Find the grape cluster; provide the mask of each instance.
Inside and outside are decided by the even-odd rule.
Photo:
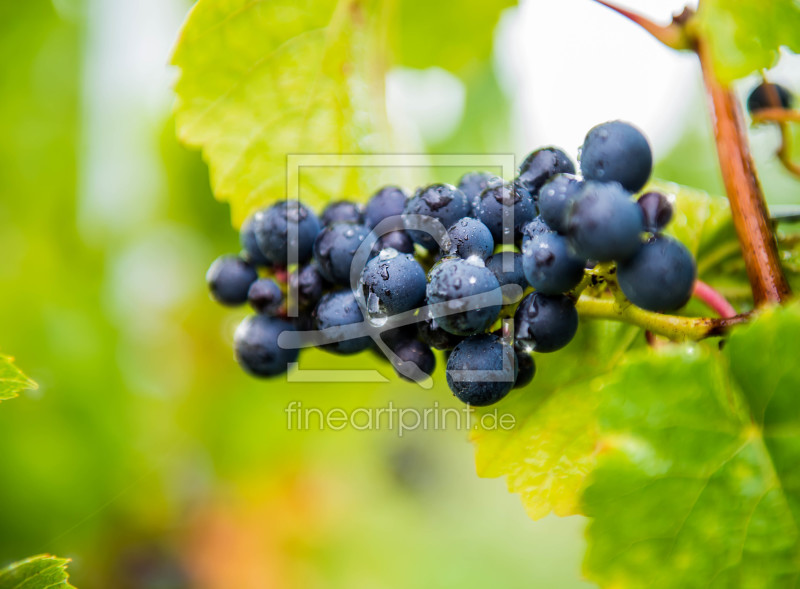
[[[650,191],[633,200],[651,175],[652,153],[645,136],[630,124],[614,120],[591,129],[581,149],[580,174],[565,152],[553,147],[538,149],[525,158],[511,183],[485,171],[465,174],[457,186],[442,183],[421,187],[411,197],[398,187],[383,187],[364,206],[347,200],[329,204],[319,217],[301,202],[285,201],[254,213],[241,227],[242,254],[221,256],[209,269],[207,279],[213,297],[225,306],[249,303],[256,313],[245,319],[234,334],[235,356],[246,372],[265,378],[285,372],[298,356],[298,346],[280,345],[281,333],[301,332],[314,337],[304,340],[334,354],[353,354],[372,348],[383,352],[403,379],[421,380],[434,372],[437,350],[445,351],[447,383],[457,398],[476,407],[498,402],[514,388],[529,385],[536,371],[532,353],[549,353],[567,346],[579,327],[575,302],[589,269],[605,263],[625,297],[641,308],[657,312],[677,310],[689,300],[695,279],[695,262],[682,243],[661,233],[673,214],[668,196]]]

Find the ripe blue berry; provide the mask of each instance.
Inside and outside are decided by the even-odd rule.
[[[644,225],[647,232],[657,233],[664,229],[671,219],[673,213],[671,204],[667,196],[658,192],[648,192],[639,197],[637,202],[643,213]]]
[[[465,339],[454,348],[447,361],[446,374],[448,385],[453,393],[459,400],[472,406],[486,406],[494,404],[506,396],[512,388],[517,377],[516,358],[513,348],[496,335],[490,334],[480,334]]]
[[[325,226],[338,222],[363,223],[363,206],[360,204],[344,200],[333,202],[327,205],[323,211],[321,218],[321,222]]]
[[[235,332],[234,341],[235,357],[239,364],[250,374],[260,377],[272,377],[286,372],[289,364],[297,361],[299,352],[295,349],[283,349],[278,343],[278,336],[285,331],[293,331],[294,327],[286,321],[264,315],[253,315],[244,319]]]
[[[560,233],[566,233],[566,226],[567,214],[572,203],[584,183],[572,174],[559,174],[554,176],[539,190],[538,207],[541,218],[552,229]]]
[[[498,176],[489,172],[468,172],[462,176],[457,186],[466,196],[471,206],[472,211],[470,216],[475,216],[475,209],[480,198],[481,193],[491,182],[503,182]]]
[[[571,252],[565,237],[554,232],[547,232],[523,240],[522,259],[523,269],[528,282],[536,291],[546,294],[558,294],[567,292],[576,287],[583,277],[587,260],[577,257]]]
[[[420,340],[432,347],[439,350],[452,350],[459,342],[463,340],[463,336],[459,336],[442,329],[437,320],[433,318],[429,317],[424,320],[417,323],[417,329]]]
[[[263,267],[268,267],[273,264],[264,254],[261,250],[258,244],[255,232],[254,219],[255,215],[251,215],[244,222],[240,230],[240,244],[244,251],[244,256],[252,265]]]
[[[534,360],[532,354],[519,350],[515,350],[517,363],[518,373],[513,388],[516,389],[522,388],[531,383],[535,375],[536,369]]]
[[[575,165],[566,153],[555,147],[546,147],[532,152],[524,159],[519,169],[518,180],[528,191],[534,199],[538,198],[540,188],[552,177],[560,173],[575,174]]]
[[[415,372],[414,368],[429,376],[433,374],[436,364],[436,358],[430,346],[416,339],[407,339],[394,342],[389,347],[400,360],[393,365],[396,372],[403,380],[414,381]]]
[[[368,262],[362,273],[361,280],[368,313],[373,317],[387,317],[417,308],[424,302],[427,283],[425,269],[409,254],[400,254],[394,250],[383,250],[374,258]]]
[[[511,183],[493,182],[481,194],[477,207],[475,211],[477,218],[487,226],[491,232],[496,244],[505,243],[512,243],[523,227],[536,217],[536,206],[529,192],[521,186]]]
[[[312,309],[317,303],[322,296],[328,283],[323,277],[315,263],[311,263],[300,267],[290,274],[288,280],[290,294],[297,297],[297,308],[302,311]]]
[[[283,303],[284,297],[283,293],[279,285],[273,279],[264,278],[253,282],[248,291],[248,301],[252,308],[258,313],[269,315],[275,315],[280,309]]]
[[[319,221],[314,213],[307,207],[296,201],[282,201],[265,210],[259,211],[254,215],[253,221],[256,238],[259,247],[265,256],[275,264],[285,266],[290,261],[302,264],[311,258],[314,241],[320,229]],[[297,260],[289,260],[297,253]]]
[[[459,219],[468,216],[471,208],[465,194],[450,184],[434,184],[418,190],[408,202],[405,209],[405,215],[417,215],[438,220],[443,226],[445,230]],[[438,251],[438,246],[435,238],[430,233],[414,229],[408,231],[413,241],[424,247],[429,251]]]
[[[778,84],[763,82],[754,88],[748,97],[747,102],[747,109],[751,115],[768,108],[782,108],[786,109],[791,108],[793,99],[792,92],[783,86]]]
[[[612,121],[597,126],[590,130],[581,149],[580,166],[585,179],[606,182],[618,182],[628,191],[634,193],[639,191],[647,182],[650,176],[653,161],[651,148],[645,136],[634,125],[621,121]]]
[[[546,233],[551,232],[554,230],[542,219],[541,214],[522,227],[518,236],[517,244],[520,248],[525,238],[529,238],[541,233]]]
[[[450,314],[445,315],[435,314],[436,320],[443,329],[457,335],[472,335],[486,330],[497,319],[502,303],[502,295],[497,278],[481,261],[473,257],[467,260],[448,258],[441,261],[430,271],[427,289],[427,304],[446,303],[445,307]],[[478,298],[468,301],[463,298],[474,296]]]
[[[401,253],[413,254],[415,251],[414,243],[406,231],[402,230],[395,230],[387,233],[381,236],[376,243],[373,249],[373,255],[384,249],[393,249]]]
[[[225,255],[216,259],[210,267],[206,275],[206,280],[212,296],[216,301],[224,305],[234,306],[246,303],[249,287],[259,278],[256,269],[250,263],[235,255]]]
[[[471,256],[477,256],[483,260],[494,251],[494,241],[491,232],[481,221],[468,217],[464,217],[449,227],[448,234],[450,241],[450,248],[448,254],[460,257],[465,259]]]
[[[641,308],[652,311],[661,312],[674,311],[684,306],[691,297],[696,277],[696,266],[692,255],[682,243],[668,236],[660,235],[652,238],[643,245],[635,256],[628,261],[618,265],[617,277],[621,290],[631,302]]]
[[[372,228],[385,219],[392,217],[397,217],[396,222],[395,229],[403,229],[402,220],[398,217],[403,214],[409,196],[401,188],[394,186],[386,186],[377,191],[369,200],[366,206],[364,214],[364,223],[367,227]]]
[[[510,284],[515,284],[524,290],[529,284],[524,274],[523,265],[522,254],[506,251],[491,255],[486,261],[486,267],[493,272],[501,287]],[[507,271],[504,263],[510,260],[513,264],[512,269]]]
[[[599,262],[622,261],[629,259],[638,251],[641,245],[641,235],[644,230],[644,222],[641,209],[625,190],[617,183],[586,182],[569,211],[567,223],[567,234],[575,253],[581,257]]]
[[[329,343],[323,344],[321,348],[334,353],[345,355],[358,353],[370,347],[372,340],[367,336],[361,335],[364,331],[363,321],[364,317],[353,293],[349,288],[323,295],[314,312],[315,322],[318,330],[327,330],[324,335]],[[341,339],[341,341],[332,341],[336,339]]]
[[[573,302],[564,295],[550,295],[534,292],[525,297],[517,309],[514,320],[516,345],[524,351],[551,352],[561,349],[573,339],[578,327],[578,315]]]
[[[362,268],[351,268],[354,256],[363,242],[371,232],[363,225],[348,223],[335,223],[321,230],[313,245],[313,252],[320,272],[325,279],[332,283],[349,287],[351,283],[351,272],[355,272],[358,277]]]

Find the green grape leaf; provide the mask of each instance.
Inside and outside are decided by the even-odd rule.
[[[800,576],[800,422],[800,372],[796,360],[800,351],[796,336],[800,329],[800,306],[767,311],[752,324],[733,332],[722,354],[705,345],[671,346],[660,352],[643,353],[620,367],[606,384],[600,416],[599,460],[584,494],[585,513],[593,518],[587,533],[589,546],[585,560],[586,575],[602,586],[670,588],[731,587],[793,587]]]
[[[363,153],[377,147],[385,110],[383,96],[385,54],[377,0],[198,0],[184,25],[171,62],[179,68],[175,113],[177,133],[183,143],[201,150],[210,167],[212,188],[217,198],[231,205],[234,226],[239,226],[250,211],[267,203],[287,197],[287,177],[297,171],[287,167],[290,154],[340,154]],[[313,163],[301,169],[299,194],[303,201],[317,209],[329,199],[363,194],[372,170],[362,166],[313,167]]]
[[[47,555],[41,555],[11,565],[4,569],[0,570],[0,589],[54,589],[59,588],[66,589],[74,587],[68,583],[68,574],[65,568],[70,561],[66,559],[61,559]]]
[[[7,400],[15,397],[23,390],[37,388],[37,384],[27,377],[15,366],[11,357],[0,355],[0,401]]]
[[[525,389],[513,391],[505,400],[489,409],[477,409],[476,427],[471,432],[471,438],[476,446],[476,465],[479,476],[486,477],[506,476],[509,491],[519,493],[529,515],[537,520],[552,511],[561,516],[577,513],[580,491],[587,475],[593,467],[596,438],[596,412],[600,397],[592,380],[620,360],[638,332],[638,328],[611,322],[582,323],[578,334],[568,347],[556,354],[534,354],[537,372],[533,382]],[[498,416],[509,414],[514,416],[515,424],[510,430],[497,427],[493,420],[485,420],[482,416],[496,410]]]
[[[516,0],[501,0],[497,2],[478,2],[470,4],[468,10],[459,2],[431,2],[424,0],[407,0],[398,4],[397,9],[398,26],[393,29],[392,45],[395,59],[398,64],[416,68],[441,67],[457,75],[486,61],[491,54],[496,26],[501,10],[517,4]]]
[[[716,75],[725,84],[775,65],[779,56],[779,51],[783,46],[794,52],[800,51],[800,37],[797,33],[800,28],[800,5],[794,0],[739,0],[735,2],[728,0],[703,0],[693,21],[697,34],[709,43]]]
[[[597,443],[597,409],[603,397],[603,382],[632,345],[642,345],[644,340],[638,328],[610,322],[582,321],[576,339],[566,348],[553,354],[534,354],[537,370],[535,380],[523,390],[515,391],[498,405],[488,410],[476,410],[479,417],[470,436],[476,448],[476,467],[479,475],[485,477],[506,476],[509,491],[519,493],[529,515],[536,520],[554,511],[558,516],[580,513],[580,497],[587,475],[594,469]],[[706,253],[713,254],[731,240],[736,244],[726,199],[661,181],[654,181],[649,188],[661,190],[675,196],[675,216],[668,230],[684,243],[701,261]],[[490,418],[484,428],[480,417],[496,407],[499,414],[509,413],[515,417],[515,426],[508,430],[497,427]]]

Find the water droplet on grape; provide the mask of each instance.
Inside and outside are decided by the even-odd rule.
[[[379,255],[379,259],[382,261],[390,260],[398,256],[399,254],[397,250],[393,248],[387,248],[380,251]]]

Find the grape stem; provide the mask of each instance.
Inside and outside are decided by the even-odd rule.
[[[781,266],[777,245],[767,210],[766,204],[749,150],[746,131],[739,103],[731,89],[720,82],[715,75],[708,43],[702,39],[696,39],[696,46],[711,107],[719,161],[730,204],[733,221],[742,249],[746,269],[753,293],[754,305],[758,307],[770,303],[781,303],[790,296],[790,289]]]
[[[791,292],[781,266],[776,242],[768,216],[766,204],[749,150],[747,136],[740,105],[731,89],[716,76],[708,39],[698,37],[692,27],[687,26],[693,19],[694,13],[686,11],[666,27],[603,0],[596,1],[616,11],[642,27],[667,46],[677,49],[693,49],[698,56],[709,101],[721,171],[731,207],[733,221],[741,248],[756,308],[771,303],[780,303],[789,298]]]
[[[640,26],[661,42],[671,48],[678,50],[686,50],[692,48],[691,42],[682,23],[692,14],[688,8],[681,14],[673,17],[672,23],[665,25],[661,25],[641,15],[615,5],[604,0],[595,0],[600,4],[626,17]]]
[[[687,317],[662,314],[644,310],[630,303],[622,304],[615,299],[594,297],[584,294],[577,300],[576,307],[580,316],[585,319],[600,319],[620,321],[641,327],[654,334],[666,337],[675,341],[697,340],[724,335],[731,327],[747,322],[751,317],[751,313],[740,314],[729,317],[712,318],[704,317]]]
[[[708,284],[700,280],[696,280],[693,296],[694,296],[705,304],[722,318],[730,318],[737,315],[736,310],[724,296]]]

